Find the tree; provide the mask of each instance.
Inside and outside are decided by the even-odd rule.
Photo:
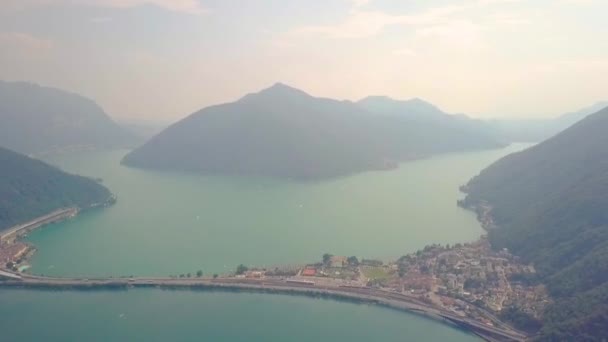
[[[357,257],[355,256],[351,256],[347,258],[347,263],[351,266],[355,266],[355,267],[359,265],[359,261]]]
[[[542,327],[542,323],[537,319],[531,315],[523,311],[519,308],[514,306],[510,306],[510,307],[503,309],[500,314],[500,318],[507,321],[511,322],[515,327],[521,330],[531,333],[535,333]]]
[[[331,259],[333,256],[332,254],[326,253],[324,253],[322,259],[323,257],[323,264],[328,265],[330,263]]]
[[[400,266],[402,265],[399,265],[398,272],[399,277],[403,278],[407,272],[408,271],[407,268],[403,267]]]
[[[186,277],[187,276],[189,279],[191,277],[191,273],[187,273]]]
[[[213,274],[213,278],[215,279],[218,278],[218,274]]]
[[[237,275],[241,275],[248,271],[248,267],[243,264],[239,264],[236,269],[236,273]]]
[[[202,277],[203,273],[202,270],[198,270],[196,273],[196,277],[198,277],[198,278]]]

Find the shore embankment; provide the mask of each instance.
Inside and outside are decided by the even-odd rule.
[[[79,212],[79,208],[72,207],[70,208],[65,208],[59,209],[48,214],[19,225],[14,226],[0,233],[0,243],[9,243],[26,234],[44,225],[56,222],[76,216]]]
[[[0,231],[0,268],[6,267],[12,270],[23,270],[29,267],[27,263],[36,250],[33,245],[21,241],[21,238],[30,232],[42,226],[67,219],[76,216],[80,209],[72,207],[73,208],[64,208],[56,210],[46,215],[34,219],[22,224],[17,225],[5,230]]]
[[[16,277],[8,278],[0,282],[0,287],[64,290],[123,290],[133,288],[150,288],[175,289],[241,291],[257,292],[273,294],[293,294],[355,301],[363,303],[374,304],[419,314],[454,325],[467,330],[489,341],[525,341],[525,335],[506,326],[498,325],[488,325],[441,309],[400,293],[365,287],[337,286],[331,286],[297,282],[290,278],[276,278],[252,279],[232,277],[212,278],[122,278],[91,279],[83,278],[57,278],[33,276],[24,274],[15,274]]]
[[[403,310],[426,316],[430,318],[454,325],[471,332],[489,341],[524,341],[526,336],[497,320],[490,325],[468,317],[461,316],[443,308],[426,303],[403,293],[368,287],[358,286],[330,285],[292,278],[270,277],[259,279],[251,279],[236,277],[200,278],[159,278],[147,277],[125,278],[61,278],[45,277],[26,274],[7,269],[0,272],[0,287],[60,290],[127,290],[131,288],[149,288],[259,292],[273,294],[303,295],[314,297],[324,297],[341,300],[347,300],[384,306],[399,310]],[[3,234],[10,237],[11,243],[28,232],[45,224],[55,222],[76,215],[79,210],[72,208],[67,208],[50,214],[11,229]]]

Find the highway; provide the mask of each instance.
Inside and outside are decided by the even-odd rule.
[[[280,278],[266,278],[256,279],[229,277],[211,278],[171,278],[149,277],[121,278],[58,278],[19,274],[6,270],[0,270],[0,287],[46,288],[73,289],[129,288],[144,287],[174,288],[242,290],[259,292],[293,294],[316,295],[324,295],[338,298],[351,299],[364,302],[378,304],[397,309],[418,313],[462,327],[489,341],[495,342],[504,341],[526,341],[526,335],[503,324],[488,325],[427,304],[409,296],[399,293],[364,287],[324,285],[299,283]]]

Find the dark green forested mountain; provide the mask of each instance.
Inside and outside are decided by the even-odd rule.
[[[535,264],[542,279],[556,300],[548,310],[540,339],[548,341],[598,341],[608,338],[608,108],[590,116],[554,137],[525,151],[505,157],[483,171],[466,186],[468,195],[464,203],[474,206],[486,200],[493,208],[492,214],[498,226],[489,233],[492,244],[497,247],[506,247]]]
[[[96,147],[118,147],[129,146],[135,143],[136,139],[126,130],[120,127],[108,117],[100,107],[91,100],[78,95],[55,89],[22,82],[0,82],[0,146],[25,154],[37,154],[67,148]]]
[[[313,97],[299,90],[280,84],[257,93],[248,95],[235,102],[206,108],[171,126],[125,157],[124,163],[131,166],[162,169],[182,170],[211,173],[256,175],[308,179],[337,176],[362,171],[390,167],[395,162],[445,152],[498,147],[500,143],[485,134],[463,130],[432,121],[415,121],[404,115],[376,115],[359,105],[352,102]]]
[[[82,208],[86,208],[108,202],[111,198],[110,191],[93,180],[83,177],[68,174],[39,160],[33,159],[0,147],[0,230],[7,228],[64,207],[76,206]]]

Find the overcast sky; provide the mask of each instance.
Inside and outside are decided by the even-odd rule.
[[[29,81],[70,90],[94,98],[112,117],[175,120],[208,105],[231,101],[280,81],[319,96],[356,100],[368,95],[386,95],[401,99],[419,97],[434,103],[446,111],[480,117],[533,117],[552,116],[608,99],[608,0],[189,0],[0,0],[0,79]]]

